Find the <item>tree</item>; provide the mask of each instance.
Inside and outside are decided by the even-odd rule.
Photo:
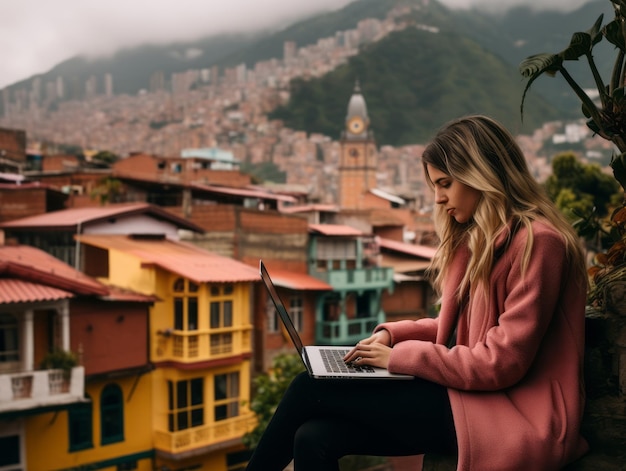
[[[109,166],[116,162],[120,158],[116,154],[112,152],[107,150],[103,150],[96,153],[92,156],[93,161],[98,162],[105,164]]]
[[[587,164],[582,162],[572,153],[560,153],[552,160],[552,173],[548,178],[545,184],[548,194],[566,216],[573,220],[586,217],[590,217],[593,212],[599,217],[607,217],[610,207],[618,202],[620,196],[618,183],[609,175],[605,174],[597,164]]]

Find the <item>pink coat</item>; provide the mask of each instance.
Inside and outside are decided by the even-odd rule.
[[[566,260],[563,240],[551,225],[535,222],[533,226],[534,244],[531,259],[524,279],[519,272],[527,231],[521,227],[507,250],[496,263],[491,278],[492,296],[488,304],[482,296],[475,296],[461,313],[458,324],[456,346],[450,349],[446,347],[459,306],[455,298],[455,290],[467,265],[468,249],[464,248],[456,255],[442,295],[442,308],[438,318],[384,323],[377,327],[390,331],[393,346],[389,366],[389,371],[410,374],[447,386],[451,404],[459,448],[458,471],[542,471],[555,471],[584,454],[589,447],[579,433],[584,403],[583,369],[586,286],[576,282]]]

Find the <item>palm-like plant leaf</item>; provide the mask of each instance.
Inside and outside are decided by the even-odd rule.
[[[521,62],[519,66],[519,70],[522,76],[529,79],[523,92],[520,109],[523,118],[523,109],[526,95],[532,84],[538,77],[545,73],[549,75],[553,76],[561,69],[563,60],[561,56],[557,54],[542,53],[534,55],[528,57]]]
[[[603,28],[603,34],[606,39],[612,44],[621,50],[626,52],[626,45],[622,31],[621,25],[618,21],[614,20],[609,23]]]

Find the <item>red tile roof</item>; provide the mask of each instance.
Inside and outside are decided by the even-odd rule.
[[[140,260],[145,267],[156,266],[199,283],[206,282],[226,283],[256,281],[260,280],[257,270],[241,262],[207,251],[189,243],[164,239],[147,238],[145,239],[122,235],[79,235],[78,239],[81,243],[105,249],[114,250],[133,255]]]
[[[311,231],[320,233],[324,235],[331,236],[361,236],[365,234],[352,227],[347,225],[327,224],[310,224],[309,228]]]
[[[268,268],[272,279],[275,285],[294,290],[333,290],[332,286],[316,278],[304,273],[299,273]]]
[[[395,241],[390,239],[378,238],[379,246],[385,249],[405,254],[423,258],[430,260],[433,258],[437,249],[433,247],[418,245]]]
[[[0,304],[53,301],[74,297],[73,293],[48,286],[17,279],[12,279],[0,278]]]
[[[339,213],[339,207],[335,205],[325,204],[307,204],[309,205],[289,206],[281,208],[281,212],[286,213],[293,213],[316,212],[328,212]]]
[[[119,301],[131,302],[148,303],[153,303],[161,300],[158,296],[152,295],[147,295],[123,288],[111,285],[107,285],[110,293],[102,300]]]
[[[182,229],[187,229],[197,232],[205,232],[202,228],[186,220],[164,210],[157,206],[146,203],[122,203],[96,207],[72,208],[0,223],[0,228],[26,229],[31,228],[62,229],[71,229],[89,223],[96,223],[114,217],[131,216],[139,214],[148,214],[158,219],[172,222]]]
[[[5,288],[0,296],[0,303],[10,302],[24,302],[49,299],[63,299],[77,294],[101,296],[108,293],[107,288],[96,280],[87,276],[52,256],[34,247],[22,245],[16,246],[0,246],[0,280]]]
[[[266,191],[254,189],[237,188],[213,185],[194,184],[189,185],[193,188],[206,191],[212,193],[245,197],[288,202],[296,202],[295,198],[291,196],[277,194]]]

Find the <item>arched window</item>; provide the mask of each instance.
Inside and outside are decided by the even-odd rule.
[[[87,394],[84,398],[88,401],[72,405],[68,412],[69,448],[69,452],[84,450],[89,448],[93,448],[93,433],[92,429],[93,419],[92,402]]]
[[[7,313],[0,313],[0,363],[13,362],[19,361],[18,324],[16,317]]]
[[[102,445],[123,441],[124,439],[124,419],[123,396],[121,388],[116,384],[108,384],[102,391],[100,401],[101,440]]]

